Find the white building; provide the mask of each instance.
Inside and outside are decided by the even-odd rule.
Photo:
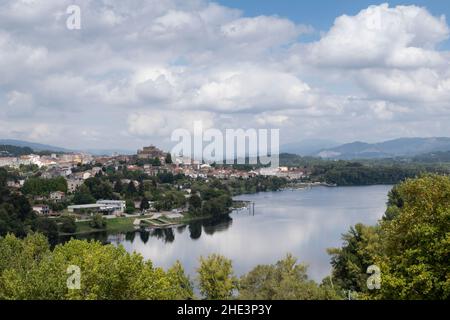
[[[69,212],[73,212],[85,210],[90,210],[98,212],[101,212],[109,214],[119,213],[123,213],[125,209],[125,201],[119,200],[98,200],[97,203],[89,204],[78,205],[74,205],[68,206],[68,210]]]

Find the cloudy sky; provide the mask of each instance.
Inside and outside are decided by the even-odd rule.
[[[194,120],[203,120],[204,126],[219,128],[280,128],[281,144],[312,138],[332,139],[341,142],[361,140],[370,142],[409,136],[450,136],[450,64],[449,25],[446,20],[450,10],[446,1],[417,1],[401,6],[397,2],[316,0],[311,4],[295,1],[226,0],[215,2],[204,0],[1,0],[0,5],[0,138],[14,138],[74,148],[110,148],[133,149],[152,143],[167,148],[171,133],[176,128],[191,128]],[[73,3],[81,8],[81,30],[68,30],[66,8]]]

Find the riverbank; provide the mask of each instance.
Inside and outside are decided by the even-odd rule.
[[[106,220],[106,227],[101,229],[90,227],[90,221],[80,221],[76,222],[77,227],[77,231],[73,233],[59,233],[60,236],[71,236],[104,232],[131,232],[136,230],[139,228],[165,228],[188,224],[195,221],[199,221],[213,218],[213,215],[195,216],[186,213],[183,217],[172,219],[165,217],[152,218],[151,216],[144,216],[122,217],[110,218]],[[230,209],[230,213],[234,210],[240,208],[236,206]],[[139,224],[135,224],[136,220],[139,220]]]
[[[130,232],[140,228],[165,228],[188,224],[195,221],[210,219],[214,217],[214,215],[207,215],[199,216],[193,215],[188,212],[178,215],[180,217],[172,218],[170,212],[165,212],[161,213],[155,213],[151,215],[136,215],[125,217],[111,217],[106,219],[106,227],[102,229],[90,227],[90,220],[76,221],[77,230],[73,233],[59,233],[59,236],[70,236],[104,232]],[[230,208],[228,214],[235,210],[238,210],[248,205],[247,201],[238,200],[233,202],[233,204]],[[137,219],[139,223],[136,222]]]

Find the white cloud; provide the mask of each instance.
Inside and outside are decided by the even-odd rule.
[[[297,140],[300,134],[350,140],[377,135],[381,139],[399,134],[429,135],[431,123],[437,135],[450,135],[450,128],[443,124],[450,116],[450,52],[438,48],[449,37],[449,29],[444,17],[433,16],[426,9],[415,6],[390,7],[386,4],[367,8],[355,15],[337,17],[333,25],[318,41],[302,42],[302,36],[313,28],[273,15],[247,17],[240,11],[205,0],[131,1],[108,0],[102,1],[83,0],[77,1],[82,10],[82,29],[74,33],[65,27],[65,8],[74,1],[64,0],[58,1],[4,0],[0,6],[0,71],[0,96],[1,134],[9,137],[38,139],[70,147],[123,147],[138,148],[144,141],[157,143],[168,140],[172,129],[191,126],[194,120],[203,119],[205,124],[222,128],[257,127],[282,127],[282,140]]]
[[[336,19],[332,28],[317,42],[307,47],[308,61],[318,65],[342,68],[346,67],[355,68],[379,67],[398,68],[431,67],[446,64],[446,61],[439,52],[434,51],[436,45],[449,38],[449,30],[444,17],[434,17],[426,9],[415,6],[398,6],[392,9],[387,3],[379,6],[371,6],[355,16],[344,15]]]

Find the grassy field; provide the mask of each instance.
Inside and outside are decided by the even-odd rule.
[[[107,219],[106,229],[96,229],[89,226],[89,221],[77,222],[77,230],[76,234],[88,233],[104,231],[115,232],[123,231],[124,232],[129,231],[133,231],[134,227],[133,223],[136,218],[134,217],[118,217],[120,218]]]
[[[108,232],[121,232],[134,231],[135,227],[132,223],[137,219],[146,219],[141,217],[117,217],[119,218],[106,219],[106,228],[102,229],[96,229],[91,227],[89,221],[76,222],[77,226],[77,231],[72,234],[67,234],[61,233],[61,235],[85,234],[90,233],[107,231]],[[151,226],[166,225],[187,224],[190,222],[197,220],[202,220],[207,219],[212,217],[212,215],[204,216],[194,216],[188,213],[182,218],[176,219],[169,219],[165,217],[161,217],[157,219],[147,219],[143,221],[146,224]]]

